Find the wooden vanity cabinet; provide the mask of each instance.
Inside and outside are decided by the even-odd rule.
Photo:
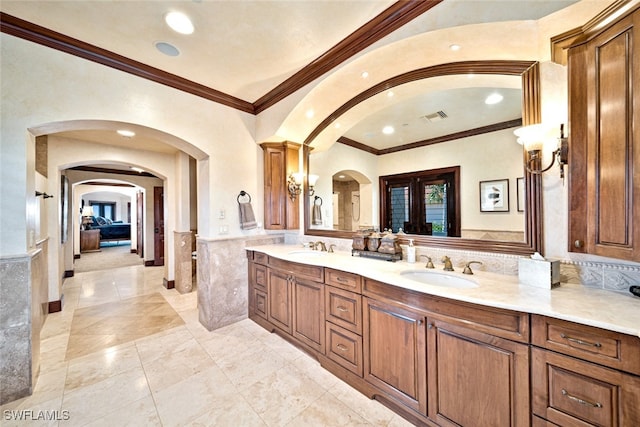
[[[283,142],[261,144],[264,155],[264,229],[274,229],[278,230],[299,229],[299,199],[290,197],[288,190],[288,175],[299,171],[299,143]]]
[[[532,318],[532,365],[532,408],[534,416],[559,426],[640,426],[640,348],[640,338],[534,314]]]
[[[363,320],[364,328],[363,334],[364,352],[364,379],[393,399],[421,414],[426,414],[427,400],[427,376],[426,372],[427,364],[426,350],[425,315],[395,304],[365,297],[364,302]]]
[[[639,262],[640,258],[640,183],[640,75],[640,38],[636,35],[640,29],[640,9],[636,8],[632,13],[612,24],[606,29],[570,48],[568,54],[569,96],[569,118],[570,122],[568,178],[569,192],[569,251],[586,253]]]
[[[248,282],[249,286],[248,293],[248,304],[249,318],[261,324],[255,317],[259,317],[265,321],[267,320],[267,256],[261,253],[249,251],[247,252],[248,262]]]
[[[325,319],[326,346],[325,353],[326,357],[359,377],[363,376],[362,312],[361,277],[357,275],[325,267]]]

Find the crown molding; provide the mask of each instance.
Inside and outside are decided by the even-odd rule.
[[[244,100],[123,56],[2,12],[0,12],[0,31],[7,34],[85,59],[207,99],[247,113],[258,114],[290,95],[392,32],[424,13],[445,0],[413,0],[409,1],[398,1],[293,75],[253,103]]]

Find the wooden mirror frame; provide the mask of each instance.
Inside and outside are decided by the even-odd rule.
[[[304,142],[303,149],[303,166],[308,175],[309,163],[310,143],[328,126],[351,108],[373,96],[399,85],[427,78],[459,74],[490,74],[519,75],[522,79],[522,95],[523,99],[522,118],[522,125],[540,123],[541,111],[539,88],[540,84],[539,63],[535,61],[470,61],[442,64],[410,71],[381,82],[352,98],[323,120],[312,132]],[[465,250],[502,253],[518,255],[526,255],[542,251],[542,215],[541,176],[528,173],[524,167],[529,159],[528,154],[523,147],[523,173],[525,180],[525,201],[526,205],[525,216],[525,242],[513,242],[470,239],[454,237],[438,237],[407,234],[405,238],[400,239],[400,243],[406,243],[408,238],[412,238],[417,245]],[[334,230],[310,229],[310,210],[309,203],[304,203],[304,235],[351,239],[354,232]],[[309,200],[308,180],[305,180],[304,188],[305,200]]]

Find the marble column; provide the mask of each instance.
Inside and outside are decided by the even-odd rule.
[[[246,246],[283,243],[285,237],[281,234],[220,239],[197,239],[197,285],[199,320],[208,330],[214,330],[248,317],[248,276],[246,250]]]
[[[39,367],[39,349],[40,333],[45,313],[42,312],[47,296],[45,276],[45,258],[40,248],[28,254],[0,258],[0,340],[1,344],[0,349],[0,405],[32,394]]]
[[[193,289],[193,279],[192,268],[193,261],[192,257],[194,237],[192,231],[182,232],[174,231],[174,245],[175,267],[175,289],[180,293],[190,293]]]

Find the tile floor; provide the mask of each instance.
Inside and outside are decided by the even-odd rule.
[[[49,315],[42,330],[41,372],[33,395],[0,407],[0,426],[46,425],[51,426],[356,426],[410,426],[407,422],[377,402],[367,398],[321,368],[316,360],[247,319],[212,332],[207,331],[198,321],[195,292],[183,295],[162,286],[163,267],[131,266],[115,269],[79,273],[66,281],[63,288],[65,299],[63,311]],[[14,420],[16,414],[32,418],[54,415],[61,420]]]

